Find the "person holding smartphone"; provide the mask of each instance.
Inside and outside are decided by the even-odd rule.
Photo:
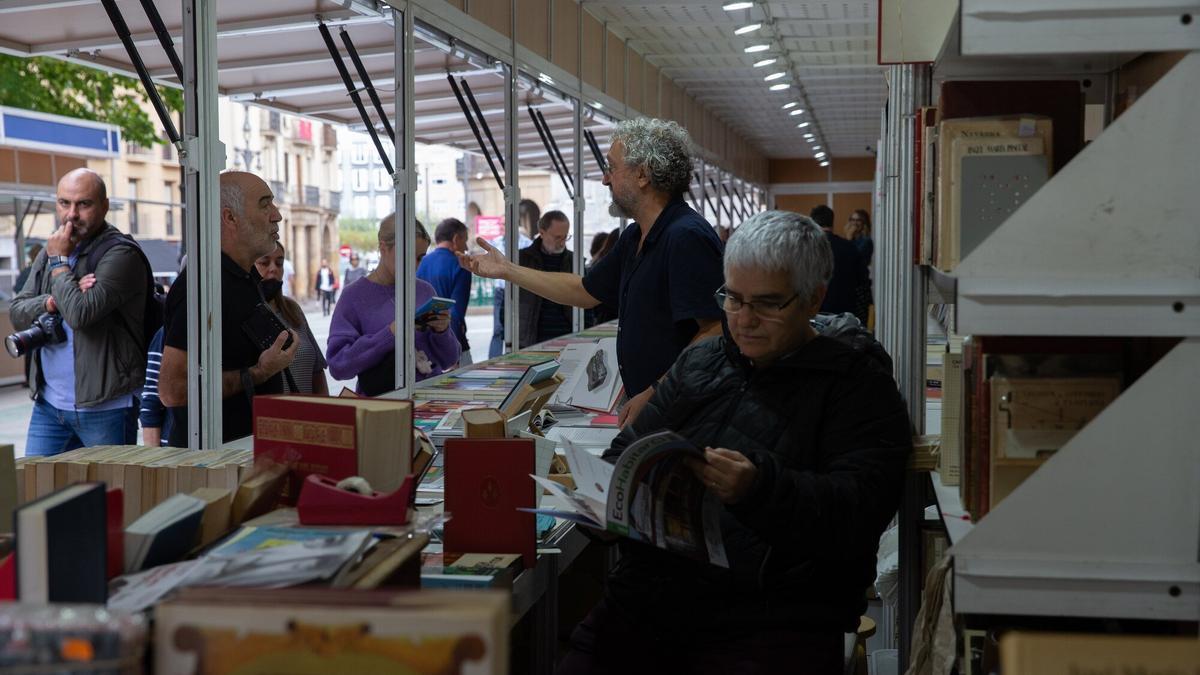
[[[254,261],[274,250],[279,238],[279,224],[282,219],[269,186],[257,176],[244,172],[224,172],[220,176],[222,394],[222,440],[226,442],[248,436],[253,432],[253,396],[260,394],[279,394],[284,392],[284,374],[294,359],[300,343],[266,305],[259,285],[260,277]],[[185,268],[172,286],[167,299],[164,343],[159,382],[159,396],[171,416],[170,446],[188,447],[187,290],[190,269]]]
[[[345,288],[341,301],[334,308],[326,354],[331,376],[339,380],[358,378],[356,392],[366,395],[377,395],[394,389],[395,353],[394,349],[396,276],[395,267],[395,213],[381,220],[378,236],[380,264],[361,281]],[[450,329],[451,319],[450,311],[446,310],[418,318],[414,343],[417,381],[432,377],[453,368],[460,358],[459,340]],[[416,257],[418,264],[430,245],[429,235],[421,223],[416,222]],[[433,285],[416,278],[415,303],[418,308],[435,295]]]
[[[292,363],[288,369],[296,385],[294,392],[289,380],[285,377],[285,393],[328,395],[328,384],[325,374],[325,358],[309,326],[302,309],[294,300],[283,296],[283,265],[285,258],[285,250],[281,242],[277,242],[274,251],[257,259],[255,265],[262,279],[260,285],[268,306],[281,318],[284,323],[298,338],[300,343]]]

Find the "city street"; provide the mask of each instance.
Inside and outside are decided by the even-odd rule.
[[[12,443],[17,457],[24,456],[26,434],[33,405],[28,388],[18,385],[0,387],[0,445]],[[485,308],[472,308],[467,316],[468,338],[472,346],[472,358],[477,362],[486,359],[492,332],[492,310],[490,306]],[[305,313],[318,344],[325,348],[328,339],[330,318],[322,315],[318,302],[305,303]],[[330,392],[335,395],[345,386],[353,388],[355,380],[343,382],[335,380],[327,374]]]

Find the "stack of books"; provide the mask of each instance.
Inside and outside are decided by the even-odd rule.
[[[129,446],[94,446],[47,457],[27,457],[17,460],[18,503],[30,502],[72,484],[93,481],[104,482],[108,487],[122,489],[124,497],[124,525],[128,525],[158,504],[175,494],[190,493],[201,488],[221,488],[235,492],[244,474],[252,466],[252,452],[248,450],[222,450],[190,451],[184,448]]]

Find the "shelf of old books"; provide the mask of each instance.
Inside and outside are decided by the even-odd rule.
[[[1200,394],[1200,274],[1200,230],[1195,221],[1197,140],[1187,102],[1200,84],[1200,54],[1192,52],[1145,60],[1139,52],[1200,48],[1197,32],[1168,9],[1144,7],[1104,13],[1089,3],[1061,0],[1030,5],[992,0],[964,0],[932,75],[940,95],[936,106],[919,110],[915,139],[915,252],[930,303],[954,305],[949,330],[968,337],[959,354],[945,354],[942,400],[942,455],[931,485],[952,540],[954,613],[977,616],[1025,616],[1194,621],[1200,619],[1200,443]],[[1084,144],[1085,104],[1103,87],[1105,115]]]

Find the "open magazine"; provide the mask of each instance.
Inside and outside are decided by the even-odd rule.
[[[689,557],[728,568],[719,522],[722,506],[682,460],[688,457],[703,459],[703,451],[675,432],[663,431],[640,438],[625,449],[614,465],[563,438],[563,443],[576,488],[572,490],[542,477],[533,476],[535,481],[567,504],[569,510],[539,509],[535,511],[587,525]]]

